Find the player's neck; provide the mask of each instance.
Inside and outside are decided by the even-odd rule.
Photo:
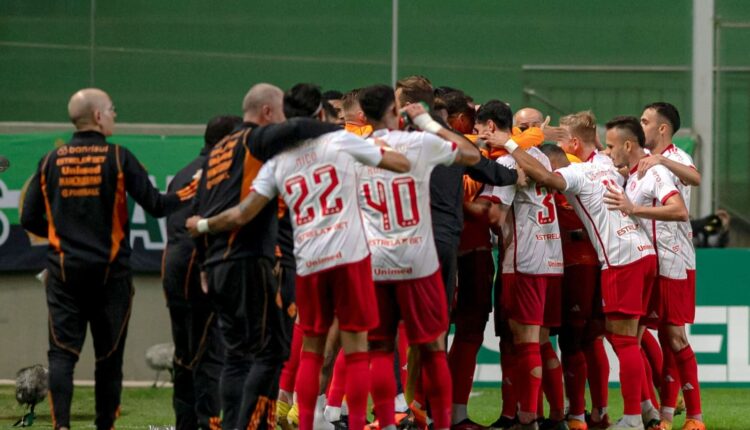
[[[387,125],[383,122],[371,121],[371,125],[373,129],[373,131],[384,129],[388,129]]]
[[[644,148],[639,147],[634,150],[630,154],[628,166],[631,170],[638,165],[641,159],[649,155],[642,149]]]
[[[668,139],[660,139],[651,151],[654,154],[662,154],[669,146],[673,144],[672,139],[670,138]]]
[[[577,155],[580,160],[584,162],[588,160],[595,152],[595,147],[590,147],[585,145],[581,147],[581,151],[579,155]]]

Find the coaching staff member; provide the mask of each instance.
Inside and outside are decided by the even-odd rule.
[[[69,429],[73,386],[73,372],[85,338],[87,325],[90,324],[96,358],[95,369],[96,429],[112,429],[120,403],[123,353],[132,301],[133,289],[129,259],[130,253],[126,192],[152,216],[160,217],[177,208],[180,202],[179,193],[163,195],[151,185],[146,171],[131,152],[106,140],[114,131],[116,113],[111,98],[102,90],[91,88],[78,91],[71,98],[68,105],[69,117],[77,129],[70,141],[42,158],[29,186],[20,220],[25,229],[48,240],[46,296],[49,313],[49,388],[54,429]],[[189,194],[181,191],[183,198],[190,198]]]
[[[186,219],[192,214],[193,202],[185,202],[178,210],[167,217],[167,243],[163,257],[162,280],[171,322],[173,340],[175,345],[173,407],[176,415],[176,430],[187,430],[216,428],[220,422],[221,406],[219,392],[219,378],[223,364],[224,352],[216,316],[206,295],[201,289],[200,271],[194,241],[185,228]],[[212,148],[227,135],[237,129],[243,123],[240,116],[216,116],[208,122],[204,135],[205,144],[198,156],[176,174],[168,187],[168,191],[177,190],[197,181],[198,174]]]

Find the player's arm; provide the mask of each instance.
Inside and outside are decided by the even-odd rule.
[[[183,193],[179,191],[167,194],[163,194],[157,189],[153,185],[150,181],[148,173],[146,170],[130,151],[125,148],[119,147],[115,150],[119,151],[122,162],[122,167],[125,179],[125,187],[127,191],[140,206],[147,212],[155,217],[162,217],[180,208],[182,201],[190,200],[195,194],[195,184],[190,184],[194,187],[188,192]]]
[[[632,215],[637,217],[662,221],[689,221],[689,216],[688,211],[680,194],[676,190],[668,195],[665,199],[662,199],[662,206],[658,207],[649,207],[637,205],[631,202],[625,193],[618,190],[610,185],[607,186],[608,191],[604,196],[604,201],[610,210],[619,210],[628,215]]]
[[[488,217],[490,228],[496,235],[501,236],[502,234],[502,227],[505,223],[505,221],[510,210],[510,206],[505,205],[500,203],[492,203],[489,209],[488,213]]]
[[[261,161],[266,161],[281,152],[295,147],[300,143],[308,139],[315,138],[331,132],[340,131],[340,128],[334,124],[326,123],[310,118],[293,118],[281,123],[257,127],[251,131],[248,137],[248,146],[252,154]]]
[[[207,233],[217,233],[232,230],[240,227],[251,221],[268,203],[271,199],[252,190],[249,195],[242,200],[240,204],[226,210],[210,218],[201,218],[197,216],[190,217],[186,222],[186,226],[192,236],[195,237]]]
[[[26,190],[20,215],[20,222],[24,229],[42,238],[47,238],[48,234],[48,222],[46,219],[46,213],[40,181],[40,170],[37,170],[30,182]]]
[[[676,176],[686,185],[695,186],[699,186],[701,182],[701,174],[695,167],[683,164],[665,157],[662,155],[658,154],[643,158],[639,163],[638,168],[639,178],[642,178],[645,174],[647,170],[656,165],[662,165],[672,172]]]
[[[410,162],[408,160],[404,155],[388,148],[382,147],[382,157],[380,161],[377,165],[377,167],[399,173],[407,173],[411,168]]]
[[[561,176],[549,171],[540,162],[530,155],[524,150],[519,148],[517,144],[510,138],[505,145],[506,148],[516,161],[517,165],[524,171],[525,175],[531,178],[538,184],[561,191],[565,191],[567,187],[566,180]]]
[[[376,139],[372,142],[367,141],[351,133],[342,133],[340,142],[342,150],[347,152],[358,161],[365,165],[378,167],[398,173],[406,173],[411,169],[411,165],[408,159],[402,154],[392,149],[382,140]]]
[[[438,136],[447,141],[454,142],[457,146],[457,154],[454,163],[467,166],[471,166],[479,162],[481,156],[478,148],[463,135],[450,130],[444,127],[438,122],[433,119],[420,103],[412,103],[403,108],[414,124],[422,130]]]
[[[478,200],[464,202],[463,205],[464,214],[468,217],[474,219],[485,219],[488,215],[489,210],[491,205],[491,202],[485,199],[476,199]]]

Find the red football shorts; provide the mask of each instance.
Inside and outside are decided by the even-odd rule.
[[[380,324],[369,332],[368,339],[377,340],[391,339],[395,337],[399,321],[403,320],[410,345],[432,342],[448,329],[447,302],[440,269],[432,275],[422,278],[409,280],[377,282],[375,286],[375,292],[377,299],[377,308]]]
[[[695,316],[695,270],[688,270],[686,279],[673,279],[660,276],[657,278],[656,287],[652,294],[649,309],[649,316],[653,310],[658,317],[659,324],[667,324],[679,326],[693,323]]]
[[[562,301],[563,305],[562,316],[564,324],[576,327],[583,327],[587,321],[592,319],[595,302],[595,296],[598,290],[598,286],[600,279],[600,270],[599,266],[584,264],[578,264],[565,267],[562,283]],[[602,308],[599,304],[598,309]]]
[[[645,314],[656,278],[656,255],[649,255],[634,262],[623,266],[611,266],[601,272],[602,305],[604,314],[618,314],[637,317]]]
[[[365,259],[358,262],[345,264],[319,272],[304,276],[296,276],[296,288],[299,322],[306,336],[318,336],[326,334],[333,320],[334,316],[338,317],[340,330],[357,332],[370,330],[378,325],[378,318],[377,309],[374,304],[376,299],[369,254]]]
[[[518,273],[514,274],[504,273],[502,277],[502,311],[505,318],[523,324],[544,326],[545,322],[545,303],[547,296],[548,285],[552,284],[553,292],[557,289],[557,322],[559,326],[560,312],[559,308],[560,284],[560,276],[533,275]],[[554,313],[551,309],[549,317],[554,318]]]

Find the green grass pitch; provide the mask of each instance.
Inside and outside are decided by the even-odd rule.
[[[116,424],[116,429],[165,429],[174,424],[174,417],[171,405],[171,388],[127,388],[123,390],[122,403],[122,415]],[[709,430],[741,430],[750,429],[750,388],[704,388],[702,392],[704,416]],[[469,406],[469,414],[475,421],[485,424],[491,423],[498,417],[500,392],[498,388],[476,388],[472,395]],[[73,401],[72,428],[93,428],[94,395],[92,387],[76,387]],[[0,428],[9,428],[23,413],[22,409],[15,401],[13,386],[0,386]],[[37,418],[32,428],[52,428],[47,401],[37,406]],[[618,388],[612,388],[610,392],[610,409],[615,418],[621,413],[622,405]],[[680,429],[685,415],[677,417],[674,429]]]

